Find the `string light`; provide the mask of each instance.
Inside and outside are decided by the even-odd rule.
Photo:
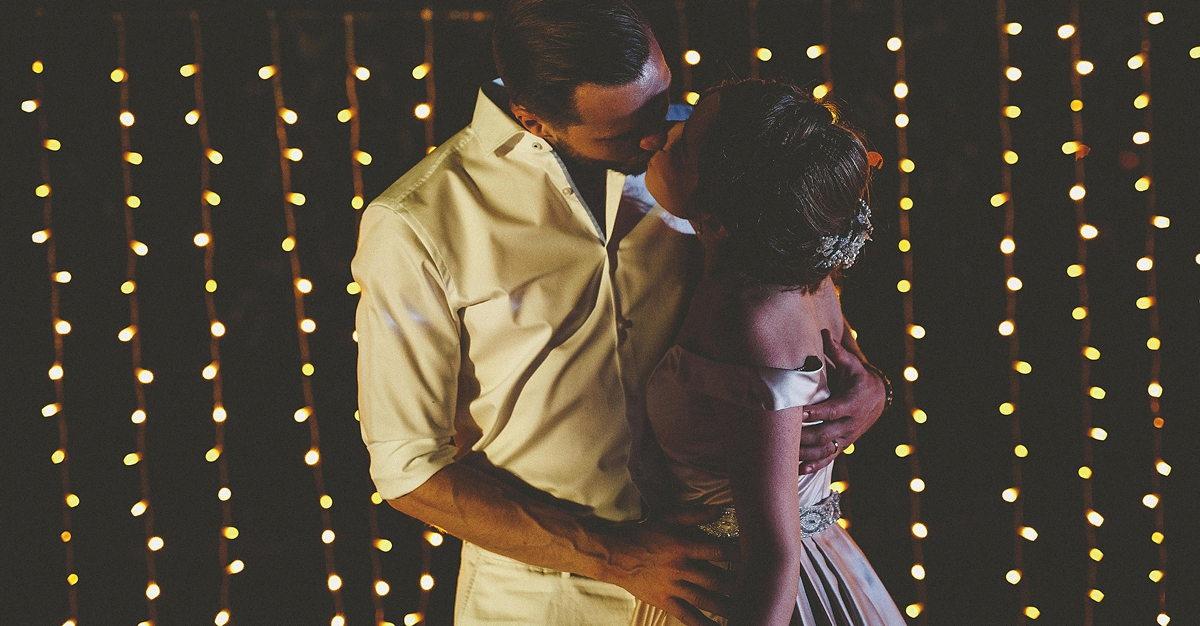
[[[297,286],[302,279],[300,260],[295,246],[297,230],[293,206],[304,204],[304,196],[292,190],[291,162],[287,157],[289,146],[286,127],[297,122],[299,116],[285,106],[281,73],[280,33],[275,11],[268,11],[272,60],[270,76],[275,110],[279,112],[275,124],[278,146],[284,214],[288,241],[292,242],[290,249],[285,245],[289,257],[293,284]],[[334,602],[334,614],[331,624],[344,622],[344,608],[341,592],[342,580],[335,570],[334,545],[335,536],[332,532],[331,509],[333,504],[331,499],[329,505],[320,507],[325,566],[329,590]],[[302,367],[301,385],[305,408],[316,406],[311,378],[313,371],[307,334],[303,328],[305,320],[311,321],[304,313],[304,292],[295,288],[293,292],[299,349]],[[309,427],[310,447],[304,456],[304,462],[312,468],[316,491],[323,496],[327,495],[320,459],[320,434],[316,417],[309,409],[305,421]],[[351,74],[347,80],[355,80]]]
[[[129,127],[133,125],[134,115],[129,111],[130,93],[130,77],[126,70],[126,34],[124,16],[116,12],[113,17],[117,33],[117,55],[120,81],[115,70],[112,77],[119,87],[120,122],[121,164],[124,195],[127,199],[124,215],[125,232],[127,243],[126,284],[130,285],[128,291],[121,289],[128,297],[130,316],[129,328],[137,328],[139,324],[139,299],[134,284],[136,280],[137,258],[148,254],[148,246],[135,239],[134,208],[141,205],[128,199],[137,198],[133,193],[132,169],[134,165],[124,156],[132,153]],[[142,521],[147,544],[145,555],[146,570],[148,581],[146,591],[148,623],[157,622],[157,602],[162,590],[157,584],[155,550],[152,546],[155,539],[153,510],[150,499],[148,464],[140,461],[138,468],[141,498],[138,516]],[[139,459],[146,459],[146,398],[145,387],[154,380],[153,372],[143,367],[141,355],[141,334],[134,332],[130,338],[132,368],[135,380],[134,389],[137,408],[135,412],[141,418],[134,420],[136,432],[136,452]]]
[[[1156,188],[1150,183],[1153,179],[1151,137],[1153,131],[1151,69],[1151,26],[1163,23],[1163,13],[1149,11],[1149,0],[1143,0],[1142,9],[1146,20],[1139,22],[1140,48],[1138,54],[1130,58],[1128,68],[1139,71],[1141,94],[1134,99],[1134,108],[1142,112],[1142,130],[1132,136],[1133,143],[1142,147],[1139,161],[1143,168],[1143,175],[1135,183],[1135,190],[1144,194],[1147,219],[1144,254],[1136,263],[1136,268],[1146,274],[1146,298],[1148,302],[1148,337],[1146,344],[1150,357],[1149,383],[1147,387],[1149,413],[1152,417],[1151,456],[1154,470],[1150,474],[1150,493],[1143,498],[1142,504],[1154,511],[1154,536],[1161,537],[1165,527],[1165,507],[1162,501],[1162,478],[1170,474],[1171,466],[1162,459],[1164,420],[1161,416],[1160,398],[1162,394],[1161,375],[1160,333],[1158,307],[1153,305],[1157,297],[1157,274],[1154,261],[1157,239],[1157,230],[1169,226],[1169,218],[1157,215],[1156,200]],[[1166,586],[1163,582],[1167,561],[1167,551],[1164,543],[1155,541],[1158,565],[1148,576],[1156,586],[1158,624],[1165,624],[1170,621],[1166,605]]]
[[[226,326],[218,319],[215,301],[215,246],[213,242],[212,207],[220,203],[220,197],[210,189],[211,165],[219,165],[224,159],[210,144],[205,104],[203,43],[200,20],[197,12],[193,11],[189,14],[193,43],[194,62],[181,67],[180,76],[193,79],[193,94],[201,152],[206,158],[200,160],[199,205],[202,231],[194,237],[193,243],[203,250],[203,270],[206,285],[212,284],[214,289],[205,289],[205,305],[210,333],[209,344],[209,357],[212,361],[202,370],[201,377],[212,382],[212,418],[214,425],[214,450],[224,449],[225,425],[228,415],[223,403],[223,384],[219,365],[221,361],[220,340],[226,333]],[[222,570],[218,602],[220,609],[213,621],[219,624],[228,623],[232,616],[230,600],[231,577],[244,569],[244,562],[239,559],[230,561],[231,538],[224,532],[217,532],[218,560]],[[228,466],[224,454],[217,454],[213,461],[216,465],[219,487],[217,497],[221,511],[220,529],[233,528]]]
[[[1082,76],[1089,74],[1094,68],[1093,64],[1080,58],[1081,36],[1075,24],[1080,24],[1078,0],[1070,0],[1070,23],[1059,28],[1059,38],[1069,40],[1071,62],[1075,71],[1069,72],[1072,91],[1072,130],[1074,145],[1074,183],[1068,194],[1073,203],[1079,235],[1076,246],[1078,274],[1076,278],[1079,303],[1072,315],[1080,322],[1079,338],[1080,358],[1081,419],[1083,431],[1089,435],[1083,439],[1083,467],[1091,468],[1092,463],[1092,441],[1103,441],[1107,436],[1106,430],[1092,426],[1092,402],[1101,400],[1106,396],[1103,389],[1090,383],[1090,361],[1086,353],[1090,346],[1091,324],[1087,311],[1089,300],[1087,276],[1083,271],[1087,264],[1088,242],[1098,236],[1098,230],[1087,222],[1084,199],[1086,195],[1084,162],[1085,150],[1078,149],[1085,145],[1082,116],[1083,103]],[[1102,523],[1103,517],[1093,509],[1091,470],[1082,485],[1082,497],[1087,523],[1083,525],[1088,551],[1097,549],[1097,521]],[[1102,593],[1089,594],[1093,601],[1084,603],[1083,625],[1090,626],[1093,622],[1094,603],[1103,599]],[[1089,557],[1087,564],[1086,588],[1096,592],[1097,561]]]
[[[898,215],[898,222],[901,240],[904,245],[900,246],[903,278],[898,285],[902,298],[904,328],[908,329],[904,336],[905,367],[903,377],[902,392],[905,408],[915,418],[906,422],[907,443],[897,446],[896,455],[909,460],[910,472],[909,491],[913,562],[910,572],[914,581],[916,601],[906,606],[906,614],[922,625],[927,623],[925,604],[927,600],[925,587],[926,567],[924,561],[922,540],[928,536],[928,529],[921,520],[921,494],[927,486],[922,477],[918,453],[918,424],[924,424],[928,416],[916,406],[914,383],[920,377],[915,364],[915,341],[925,336],[925,328],[914,322],[914,270],[910,214],[912,207],[909,174],[914,168],[908,152],[907,128],[909,124],[907,109],[908,84],[906,73],[906,54],[900,43],[904,35],[903,0],[894,0],[894,38],[897,43],[893,48],[890,39],[888,47],[895,52],[895,85],[893,89],[897,109],[896,122],[897,155],[899,162],[899,183],[898,196],[904,200]],[[832,77],[826,73],[826,83],[832,87]],[[826,31],[827,45],[830,29],[827,24]],[[828,69],[828,54],[823,54]]]
[[[64,380],[60,377],[52,380],[54,401],[41,409],[43,418],[53,418],[58,437],[56,449],[50,454],[50,462],[58,467],[62,489],[60,509],[62,528],[58,535],[64,549],[64,568],[68,581],[66,592],[68,618],[65,623],[74,626],[78,620],[78,606],[75,582],[78,578],[75,572],[71,506],[67,500],[72,496],[69,467],[67,414],[66,410]],[[42,229],[33,233],[31,237],[32,244],[45,246],[47,274],[50,278],[50,320],[57,325],[60,315],[61,285],[70,283],[71,273],[58,269],[57,240],[53,236],[53,199],[49,193],[42,197]],[[48,138],[48,120],[44,110],[36,115],[42,149],[39,153],[40,178],[44,187],[51,187],[51,175],[49,153],[59,149],[58,141]],[[44,65],[39,59],[30,65],[35,77],[36,100],[29,100],[22,104],[22,110],[31,114],[39,109],[36,104],[45,97],[43,77]],[[55,364],[65,362],[64,333],[56,332],[52,334]],[[37,36],[37,56],[41,57],[41,22],[43,15],[39,11],[35,28]],[[27,108],[27,103],[33,103],[32,108]]]

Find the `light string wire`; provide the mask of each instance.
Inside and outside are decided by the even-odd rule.
[[[759,63],[762,59],[759,44],[758,21],[758,16],[759,0],[747,0],[748,24],[748,42],[751,53],[749,56],[750,66],[749,78],[757,80],[760,76],[760,70]],[[768,53],[767,58],[770,58]]]
[[[211,189],[211,165],[221,164],[224,156],[210,145],[203,84],[205,66],[203,52],[202,30],[198,13],[194,11],[189,14],[194,50],[194,62],[180,67],[180,75],[192,78],[195,108],[185,117],[185,121],[197,127],[202,156],[200,160],[200,207],[202,230],[193,237],[193,243],[203,250],[205,305],[209,323],[209,349],[211,361],[202,371],[202,378],[212,381],[214,436],[214,445],[206,455],[206,460],[217,465],[219,486],[217,497],[221,511],[221,527],[218,536],[218,560],[222,569],[218,600],[219,609],[214,618],[215,626],[224,626],[231,621],[230,595],[231,576],[245,569],[242,559],[230,560],[230,542],[238,536],[238,529],[232,524],[231,495],[228,467],[224,452],[224,426],[228,416],[223,404],[223,387],[220,366],[220,340],[227,330],[219,319],[215,302],[217,283],[214,270],[215,248],[211,208],[219,204],[220,196]]]
[[[146,431],[147,409],[145,387],[155,379],[152,371],[142,367],[139,303],[137,292],[137,259],[148,254],[148,246],[136,239],[134,210],[141,206],[141,199],[133,194],[132,167],[142,162],[142,155],[132,150],[130,131],[136,119],[129,106],[129,72],[125,69],[127,41],[124,16],[120,13],[114,13],[113,17],[117,32],[118,66],[109,77],[118,84],[120,108],[119,120],[124,198],[124,221],[127,244],[126,280],[120,288],[128,297],[131,324],[118,335],[130,344],[137,408],[130,418],[136,425],[136,452],[127,454],[124,459],[125,465],[137,465],[142,499],[130,510],[133,515],[142,519],[146,538],[145,558],[148,582],[145,591],[149,625],[157,623],[157,600],[162,591],[158,583],[154,553],[163,547],[163,539],[154,534],[154,517],[150,499],[149,474],[146,459]]]
[[[54,417],[58,435],[58,446],[51,455],[51,462],[59,466],[63,497],[61,504],[62,530],[59,536],[64,545],[64,555],[67,584],[68,616],[62,626],[75,626],[78,620],[78,607],[76,587],[78,577],[74,570],[74,551],[71,509],[78,505],[79,497],[71,491],[69,476],[68,445],[68,425],[66,420],[64,384],[63,380],[64,336],[71,331],[70,323],[60,317],[60,284],[70,283],[71,274],[58,268],[56,239],[53,235],[53,200],[49,153],[61,149],[61,143],[48,135],[48,121],[44,106],[45,96],[43,73],[45,69],[41,41],[43,14],[39,9],[35,20],[36,56],[31,68],[35,76],[35,99],[22,102],[22,109],[27,112],[36,112],[41,146],[39,157],[41,184],[35,190],[35,195],[42,199],[42,229],[31,234],[32,243],[45,245],[50,289],[50,312],[53,329],[53,343],[54,361],[47,374],[54,386],[54,402],[42,407],[43,418]]]
[[[1157,214],[1156,199],[1156,187],[1153,182],[1151,139],[1154,132],[1153,125],[1151,87],[1151,26],[1162,22],[1162,14],[1150,11],[1150,0],[1143,0],[1139,31],[1141,42],[1139,53],[1129,59],[1128,65],[1131,69],[1140,70],[1141,92],[1135,99],[1134,106],[1142,110],[1142,129],[1134,135],[1133,143],[1142,145],[1141,160],[1143,175],[1135,183],[1135,190],[1146,193],[1146,236],[1144,256],[1137,261],[1137,269],[1147,273],[1147,299],[1149,335],[1146,345],[1150,352],[1150,366],[1148,391],[1150,412],[1153,416],[1152,447],[1154,466],[1150,476],[1150,492],[1143,497],[1142,504],[1154,510],[1154,531],[1150,538],[1157,546],[1158,566],[1149,572],[1149,579],[1156,584],[1158,611],[1156,623],[1165,626],[1171,621],[1166,606],[1166,585],[1164,581],[1167,559],[1167,551],[1164,539],[1164,525],[1165,507],[1162,497],[1162,477],[1170,475],[1171,467],[1163,458],[1162,434],[1165,423],[1161,415],[1160,398],[1163,392],[1161,384],[1161,346],[1157,296],[1157,279],[1155,266],[1156,230],[1170,226],[1169,218]]]
[[[1090,361],[1099,358],[1099,353],[1091,344],[1091,316],[1086,268],[1087,264],[1088,242],[1097,236],[1098,230],[1087,222],[1084,199],[1086,195],[1084,157],[1088,151],[1084,143],[1082,76],[1093,71],[1094,65],[1081,58],[1081,35],[1079,31],[1079,0],[1070,0],[1069,23],[1059,27],[1059,37],[1070,42],[1072,100],[1071,104],[1073,141],[1064,146],[1064,152],[1075,154],[1074,169],[1075,183],[1068,195],[1073,202],[1078,231],[1076,264],[1068,268],[1068,274],[1077,279],[1078,303],[1072,314],[1079,322],[1081,424],[1084,435],[1082,450],[1083,463],[1078,472],[1083,481],[1082,496],[1084,508],[1084,530],[1088,553],[1086,572],[1087,591],[1083,600],[1083,626],[1091,626],[1094,619],[1094,604],[1102,601],[1104,594],[1096,587],[1098,564],[1104,555],[1097,545],[1097,530],[1104,520],[1102,515],[1093,508],[1092,470],[1093,456],[1092,440],[1104,440],[1108,435],[1103,429],[1093,427],[1092,401],[1102,400],[1106,393],[1102,388],[1091,384]]]
[[[422,10],[421,15],[424,31],[424,65],[427,69],[424,81],[426,96],[425,109],[418,106],[417,117],[425,121],[425,132],[426,154],[432,152],[435,147],[434,122],[434,112],[436,105],[436,90],[434,58],[434,11],[429,5]]]
[[[345,50],[345,59],[347,67],[345,84],[348,107],[339,113],[338,119],[350,125],[350,156],[354,195],[350,203],[355,212],[355,232],[357,233],[364,201],[362,166],[371,162],[370,155],[359,150],[360,130],[359,116],[360,112],[357,91],[357,82],[369,80],[370,74],[369,69],[358,65],[355,53],[356,46],[354,16],[351,12],[343,15]],[[391,550],[391,543],[380,540],[375,501],[373,496],[367,507],[367,517],[372,548],[369,552],[371,561],[374,618],[376,626],[387,625],[382,598],[390,592],[390,586],[384,579],[379,551]],[[351,296],[360,292],[359,286],[353,281],[346,287]],[[358,337],[355,333],[351,338],[356,342]],[[355,420],[360,417],[355,410]]]
[[[1020,359],[1020,345],[1016,322],[1016,295],[1023,285],[1015,272],[1015,203],[1012,186],[1012,166],[1019,158],[1012,145],[1011,121],[1020,115],[1020,108],[1010,104],[1010,84],[1019,80],[1022,74],[1019,68],[1010,65],[1009,39],[1023,31],[1020,23],[1008,21],[1006,0],[996,0],[996,18],[999,58],[999,102],[997,115],[1001,142],[1001,191],[992,196],[990,205],[1004,208],[1004,235],[999,244],[1003,259],[1005,282],[1005,317],[999,328],[1000,335],[1008,338],[1009,382],[1008,399],[999,406],[1000,414],[1009,417],[1013,453],[1011,463],[1011,486],[1002,490],[1001,499],[1013,504],[1013,566],[1005,575],[1005,580],[1016,587],[1020,610],[1016,623],[1024,625],[1029,617],[1035,619],[1041,614],[1038,608],[1030,604],[1030,590],[1024,575],[1024,541],[1033,541],[1038,536],[1035,529],[1025,526],[1022,461],[1029,453],[1023,442],[1021,427],[1020,377],[1031,372],[1031,365]]]
[[[693,90],[692,81],[692,66],[697,65],[701,59],[699,52],[690,48],[689,38],[686,0],[675,0],[674,5],[679,30],[678,34],[683,63],[680,67],[681,81],[683,96],[686,103],[693,105],[698,103],[700,96],[699,92]]]
[[[304,196],[292,190],[289,151],[287,137],[287,126],[296,122],[299,116],[285,106],[281,77],[281,54],[278,23],[275,11],[268,11],[271,46],[272,67],[261,69],[259,75],[271,81],[276,114],[275,126],[278,143],[281,180],[287,237],[283,248],[288,252],[293,281],[293,290],[299,349],[302,362],[301,384],[305,405],[295,413],[296,422],[308,422],[310,437],[310,448],[305,455],[305,463],[312,467],[316,491],[319,495],[327,584],[334,603],[335,614],[331,620],[331,626],[345,626],[345,618],[341,590],[343,581],[336,572],[333,543],[335,539],[330,512],[334,500],[326,493],[320,458],[320,434],[314,410],[315,403],[311,380],[315,370],[311,360],[307,334],[315,330],[315,322],[305,316],[303,297],[312,290],[312,282],[302,277],[300,261],[297,248],[297,232],[293,206],[302,206],[305,201]]]
[[[925,337],[925,329],[914,322],[913,281],[913,263],[909,213],[914,205],[910,196],[909,175],[916,167],[910,158],[906,131],[909,121],[907,113],[907,97],[909,93],[907,83],[903,0],[895,0],[893,7],[894,35],[887,41],[887,48],[895,53],[896,82],[893,88],[897,109],[895,120],[897,136],[899,216],[898,221],[901,238],[897,246],[901,253],[903,278],[897,283],[897,289],[902,295],[905,355],[905,365],[902,387],[905,406],[911,418],[906,421],[907,443],[898,445],[895,450],[897,456],[909,459],[911,478],[909,483],[910,505],[910,532],[912,540],[913,564],[910,573],[914,580],[916,600],[905,607],[905,613],[922,625],[927,624],[926,607],[925,572],[922,541],[928,536],[928,527],[922,522],[920,493],[925,489],[918,454],[918,425],[926,422],[928,415],[916,405],[913,383],[920,377],[915,364],[915,340]]]

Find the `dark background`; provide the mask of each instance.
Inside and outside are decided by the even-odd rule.
[[[219,607],[217,474],[203,455],[213,444],[211,385],[199,373],[209,361],[201,250],[190,242],[200,229],[199,140],[182,116],[193,107],[192,84],[177,69],[194,58],[186,7],[201,11],[209,134],[225,163],[213,167],[211,187],[224,199],[213,211],[218,311],[229,332],[221,341],[232,515],[241,535],[230,547],[247,569],[232,578],[230,602],[235,624],[328,624],[334,610],[326,582],[319,508],[310,468],[303,463],[309,430],[291,419],[303,402],[283,212],[271,86],[255,74],[271,60],[266,10],[199,3],[185,7],[116,6],[126,13],[132,145],[146,160],[133,170],[136,236],[151,248],[137,263],[143,362],[157,377],[147,388],[147,459],[156,530],[167,546],[156,554],[159,624],[210,624]],[[74,275],[61,289],[61,317],[72,323],[64,358],[71,489],[83,502],[72,510],[80,624],[135,624],[146,618],[145,534],[128,507],[140,498],[137,470],[121,463],[135,447],[134,386],[129,348],[115,337],[129,322],[122,185],[115,28],[109,9],[51,7],[38,19],[33,7],[9,6],[0,21],[0,329],[0,624],[60,624],[68,617],[59,468],[49,462],[59,431],[39,410],[55,398],[46,371],[54,359],[46,251],[29,237],[43,227],[38,117],[21,112],[20,101],[36,97],[32,61],[42,59],[48,132],[64,146],[50,157],[58,267]],[[1010,421],[996,411],[1008,394],[1008,341],[995,332],[1004,315],[1003,212],[987,202],[1000,189],[999,70],[994,3],[943,0],[905,3],[909,114],[915,318],[929,333],[916,344],[916,400],[930,420],[919,428],[927,602],[929,624],[1009,624],[1019,621],[1020,596],[1003,578],[1013,562],[1012,507],[998,497],[1012,483]],[[372,76],[359,84],[363,148],[375,158],[364,170],[365,197],[373,198],[424,154],[424,123],[411,116],[426,90],[409,72],[422,61],[425,40],[416,2],[362,2],[279,10],[285,101],[301,118],[287,133],[305,159],[292,165],[293,188],[308,197],[296,210],[301,266],[315,287],[304,303],[319,329],[310,338],[326,486],[333,499],[336,562],[349,625],[372,622],[367,460],[355,420],[354,298],[345,291],[355,240],[348,127],[334,118],[346,106],[343,11],[356,11],[357,60]],[[1088,587],[1082,484],[1075,471],[1083,462],[1076,285],[1063,270],[1075,261],[1074,162],[1059,146],[1071,138],[1069,47],[1054,32],[1068,17],[1068,0],[1013,0],[1007,12],[1025,31],[1009,39],[1011,63],[1025,71],[1010,97],[1024,112],[1012,122],[1016,219],[1017,326],[1032,374],[1021,379],[1025,519],[1041,536],[1023,547],[1029,593],[1045,624],[1082,624]],[[1107,595],[1093,610],[1096,624],[1151,624],[1158,612],[1154,513],[1141,505],[1153,472],[1148,314],[1133,305],[1146,291],[1146,274],[1134,268],[1146,240],[1146,196],[1132,189],[1144,166],[1126,167],[1143,114],[1131,106],[1142,80],[1125,62],[1140,50],[1140,2],[1094,0],[1081,7],[1082,56],[1097,67],[1084,81],[1088,219],[1101,233],[1088,245],[1093,344],[1103,352],[1090,377],[1109,394],[1093,406],[1093,421],[1110,435],[1094,443],[1094,508],[1104,515],[1096,586]],[[1200,66],[1187,52],[1200,44],[1200,4],[1166,0],[1150,5],[1166,17],[1152,32],[1154,178],[1159,212],[1172,226],[1156,232],[1162,355],[1164,458],[1174,467],[1161,488],[1166,515],[1166,597],[1173,624],[1197,624],[1197,538],[1200,309],[1200,224],[1193,190]],[[834,94],[886,161],[872,189],[876,239],[845,281],[844,308],[870,358],[899,382],[904,367],[896,155],[892,2],[833,0],[831,9]],[[907,439],[903,402],[891,409],[846,458],[851,487],[844,499],[853,534],[901,608],[916,601],[909,519],[909,462],[892,451]],[[435,2],[436,141],[442,141],[469,121],[478,84],[492,77],[488,15],[497,2]],[[812,0],[760,0],[758,41],[775,53],[759,72],[813,86],[823,81],[821,63],[804,52],[822,40],[821,2]],[[746,2],[694,1],[687,4],[690,45],[704,56],[691,75],[695,89],[750,73]],[[382,555],[386,619],[397,624],[418,608],[422,526],[385,506],[377,508],[381,534],[397,547]],[[449,624],[458,543],[433,549],[430,624]],[[676,77],[675,100],[682,99],[679,30],[673,1],[643,1]]]

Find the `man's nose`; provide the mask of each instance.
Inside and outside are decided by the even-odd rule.
[[[649,152],[655,152],[661,150],[666,143],[667,139],[667,129],[665,129],[647,136],[640,141],[639,145],[642,150]]]

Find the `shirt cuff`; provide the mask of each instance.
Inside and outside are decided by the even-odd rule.
[[[379,494],[386,501],[406,495],[420,486],[442,468],[453,462],[456,449],[447,437],[446,439],[423,439],[404,441],[388,441],[369,443],[367,446],[370,457],[370,473]]]

